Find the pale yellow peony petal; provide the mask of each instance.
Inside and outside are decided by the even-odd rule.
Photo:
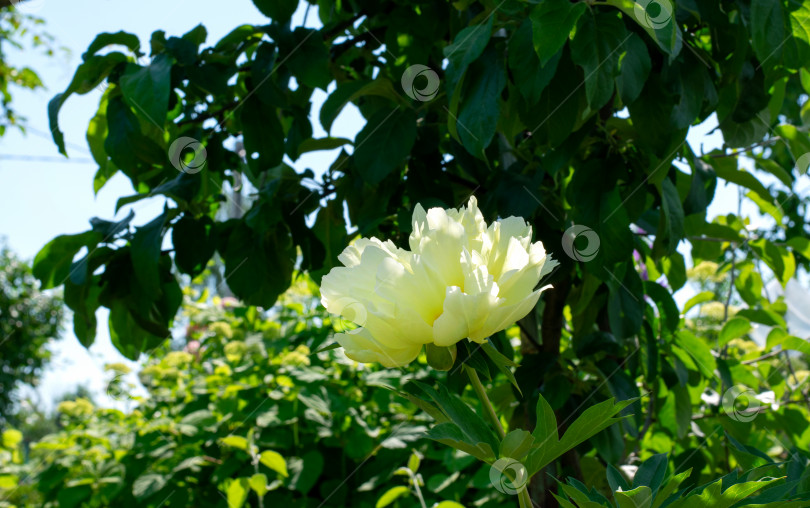
[[[353,360],[363,363],[379,362],[386,367],[398,367],[406,365],[413,361],[418,356],[422,346],[416,345],[409,345],[403,348],[391,348],[381,345],[366,329],[358,329],[349,334],[345,333],[336,334],[336,340],[345,350],[346,355]]]
[[[435,322],[433,327],[434,335],[434,343],[439,346],[449,346],[472,335],[484,326],[492,308],[498,306],[498,298],[490,292],[471,294],[463,293],[459,287],[451,287],[447,289],[444,305],[444,310],[442,314]]]
[[[337,336],[349,357],[362,362],[379,362],[387,366],[405,365],[417,357],[423,344],[450,346],[464,339],[481,342],[523,317],[533,309],[543,289],[534,290],[540,281],[557,263],[547,258],[541,242],[531,243],[532,227],[521,218],[511,217],[487,225],[474,197],[461,209],[423,208],[420,204],[414,208],[409,252],[375,238],[357,240],[338,257],[345,267],[334,268],[322,281],[322,302],[329,312],[350,320],[361,328]]]

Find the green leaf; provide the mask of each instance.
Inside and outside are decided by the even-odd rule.
[[[174,247],[174,260],[177,267],[180,271],[194,277],[202,273],[214,253],[217,244],[215,224],[207,215],[196,219],[189,215],[185,215],[172,226],[172,243]]]
[[[735,316],[724,323],[718,337],[718,345],[723,346],[733,339],[742,337],[749,333],[752,329],[750,322],[745,317],[737,317]]]
[[[789,350],[793,350],[798,351],[806,355],[810,355],[810,345],[807,341],[797,337],[793,336],[788,336],[779,342],[783,349]]]
[[[506,83],[504,63],[499,52],[493,48],[485,52],[480,59],[470,66],[464,87],[466,89],[458,111],[457,129],[462,143],[469,153],[477,157],[485,159],[484,151],[490,144],[495,134],[500,115],[500,95]]]
[[[655,497],[652,508],[658,508],[667,501],[670,496],[677,490],[680,485],[691,473],[691,468],[690,468],[668,479]]]
[[[656,237],[656,244],[665,243],[664,251],[667,255],[671,255],[675,252],[680,241],[684,236],[684,213],[682,205],[677,189],[670,179],[666,178],[662,182],[659,190],[661,198],[661,205],[663,213],[663,223],[666,234],[659,230],[659,234]]]
[[[609,101],[613,93],[620,55],[624,44],[629,37],[622,21],[612,14],[604,14],[596,15],[588,14],[581,18],[576,34],[571,42],[571,56],[574,62],[583,69],[585,76],[585,84],[586,96],[591,110],[598,110]],[[578,3],[574,4],[569,5],[583,5]]]
[[[53,239],[40,250],[34,259],[33,268],[33,275],[39,279],[44,290],[62,285],[70,275],[74,257],[84,247],[93,250],[103,239],[102,235],[95,231],[88,231],[83,233],[72,235],[61,235]]]
[[[97,53],[99,50],[111,45],[117,45],[126,47],[132,51],[137,57],[143,54],[140,50],[140,43],[138,37],[134,34],[122,31],[112,33],[105,32],[98,34],[88,47],[86,51],[82,56],[82,60],[86,61]]]
[[[282,162],[284,151],[284,131],[275,108],[267,105],[255,96],[246,99],[239,111],[239,117],[241,122],[247,159],[252,172],[257,175],[264,171],[277,166]]]
[[[795,49],[797,60],[797,67],[804,65],[810,58],[810,7],[807,3],[801,2],[790,7],[789,12],[790,30],[792,37],[785,38]]]
[[[619,508],[650,508],[653,498],[653,494],[650,488],[646,486],[640,486],[628,491],[620,492],[615,492],[614,496],[618,504]]]
[[[734,282],[736,288],[745,302],[752,306],[758,305],[762,296],[763,288],[763,282],[761,277],[752,264],[747,264],[741,268]]]
[[[355,81],[350,81],[338,84],[336,88],[327,98],[322,105],[319,114],[319,120],[323,129],[328,133],[334,121],[343,109],[352,99],[356,98],[362,89],[371,82],[360,79]]]
[[[710,379],[714,377],[714,372],[717,368],[715,359],[711,352],[711,349],[705,342],[688,331],[682,330],[676,334],[677,342],[690,356],[695,362],[697,367],[705,378]]]
[[[251,476],[248,481],[250,487],[259,497],[263,497],[267,492],[268,480],[266,475],[258,473]]]
[[[58,148],[60,153],[67,156],[64,141],[64,136],[59,128],[58,119],[58,114],[62,106],[69,96],[74,93],[85,94],[96,88],[110,73],[117,65],[126,61],[126,57],[117,51],[100,56],[96,55],[90,57],[78,67],[70,83],[65,91],[55,95],[48,105],[48,111],[49,125],[54,141]]]
[[[89,283],[79,284],[74,284],[69,278],[65,281],[64,294],[64,299],[66,304],[73,312],[73,327],[74,333],[81,344],[89,348],[93,343],[96,336],[97,326],[96,311],[100,305],[98,299],[101,292],[101,288],[96,277],[95,275]]]
[[[224,437],[220,440],[222,444],[230,447],[239,449],[247,452],[248,446],[248,441],[245,437],[232,435]]]
[[[680,322],[680,313],[671,293],[658,283],[651,281],[644,281],[644,288],[645,292],[656,304],[658,308],[661,321],[662,329],[666,330],[672,333],[676,331]]]
[[[383,494],[378,500],[375,506],[377,508],[383,508],[395,502],[399,498],[409,493],[408,487],[402,486],[395,486],[390,489]]]
[[[163,237],[163,230],[167,217],[168,208],[165,212],[144,226],[137,228],[131,240],[131,254],[133,267],[138,274],[138,282],[146,294],[154,294],[158,292],[160,284],[159,264]]]
[[[543,66],[562,48],[579,18],[586,10],[586,5],[580,2],[572,3],[566,0],[545,0],[534,7],[529,15],[532,23],[533,39],[533,46]]]
[[[421,462],[420,456],[416,452],[412,452],[408,460],[408,469],[415,473],[418,472],[419,467]]]
[[[522,393],[511,369],[518,366],[515,362],[511,360],[498,351],[490,342],[481,343],[481,348],[498,369],[501,372],[509,379],[512,384],[522,396]]]
[[[683,37],[675,18],[675,5],[671,0],[664,0],[644,3],[633,0],[606,0],[606,3],[620,9],[631,19],[635,20],[670,58],[672,62],[681,51],[683,44]]]
[[[160,54],[148,66],[143,67],[130,63],[119,81],[120,87],[125,100],[139,116],[143,116],[155,126],[162,130],[165,123],[168,109],[169,97],[171,90],[171,78],[172,62],[166,54]]]
[[[499,452],[499,458],[509,457],[519,461],[529,452],[534,444],[535,440],[530,432],[520,429],[514,429],[505,436],[501,442]]]
[[[167,484],[167,477],[160,474],[143,474],[133,481],[132,492],[135,498],[139,500],[145,499],[159,491]]]
[[[444,48],[443,54],[449,61],[449,66],[446,73],[448,77],[448,95],[451,97],[455,96],[455,90],[467,68],[471,63],[479,58],[484,51],[491,36],[494,16],[489,16],[484,23],[467,27],[456,34],[453,43]]]
[[[640,486],[644,486],[649,487],[652,491],[651,501],[653,496],[657,493],[667,473],[667,453],[660,453],[655,455],[644,461],[637,471],[633,479],[633,487],[636,488]]]
[[[298,155],[314,151],[331,150],[339,148],[347,144],[352,144],[351,139],[327,137],[325,138],[315,139],[313,138],[305,140],[298,145]]]
[[[784,288],[787,283],[793,276],[796,270],[795,260],[792,253],[783,247],[778,246],[766,239],[763,238],[749,242],[749,244],[758,257],[764,261],[768,267],[772,270]]]
[[[614,466],[612,464],[608,464],[607,469],[607,478],[611,491],[615,492],[620,490],[625,491],[630,490],[630,486],[627,481],[623,474]]]
[[[313,226],[312,231],[323,246],[325,251],[325,258],[323,266],[324,271],[339,265],[338,257],[348,243],[348,239],[345,222],[343,216],[343,202],[336,199],[330,201],[319,210],[317,217]]]
[[[514,81],[521,94],[529,105],[534,105],[540,100],[541,94],[554,76],[562,52],[555,53],[545,65],[541,64],[533,45],[532,25],[530,20],[526,19],[516,31],[508,43],[508,67],[514,77]]]
[[[774,56],[781,48],[785,41],[785,26],[783,18],[782,5],[781,0],[752,0],[750,10],[750,24],[752,46],[759,61],[763,64]],[[774,63],[778,62],[780,58],[774,58]]]
[[[353,158],[358,171],[361,177],[370,184],[377,184],[398,167],[410,153],[416,138],[416,118],[414,113],[410,110],[398,107],[392,110],[382,109],[369,119],[366,125],[356,137]]]
[[[289,482],[289,488],[296,490],[306,495],[317,482],[323,470],[324,464],[323,456],[318,452],[314,450],[310,450],[300,458],[291,458],[288,462],[291,474]]]
[[[230,478],[225,480],[224,484],[220,489],[226,493],[227,498],[228,508],[241,508],[247,500],[250,490],[249,482],[247,478]]]
[[[499,442],[495,434],[479,415],[475,412],[455,394],[451,394],[444,385],[439,384],[437,389],[425,384],[415,381],[410,381],[432,399],[436,406],[447,418],[453,424],[442,424],[432,428],[429,437],[439,440],[434,433],[440,426],[446,437],[466,443],[472,447],[477,447],[481,443],[485,444],[484,451],[486,456],[494,458],[494,453],[499,447]]]
[[[682,508],[700,506],[709,506],[713,508],[729,508],[736,503],[748,497],[771,484],[783,480],[780,478],[772,478],[754,481],[739,483],[722,490],[722,482],[718,480],[708,485],[701,491],[693,491],[693,494],[683,498],[678,499],[667,506],[671,508]]]
[[[729,164],[728,161],[722,161],[721,158],[707,157],[706,159],[712,166],[715,170],[718,176],[729,182],[731,182],[756,192],[762,199],[768,202],[773,202],[773,197],[765,186],[752,174],[746,171],[737,169],[735,163]]]
[[[533,434],[536,443],[525,464],[531,476],[567,451],[612,425],[620,421],[623,417],[615,418],[617,414],[634,401],[630,400],[624,401],[614,404],[613,399],[606,400],[588,408],[570,425],[562,438],[558,440],[556,420],[553,411],[544,397],[540,394],[537,406],[537,425]]]
[[[329,52],[324,43],[323,36],[320,31],[301,27],[297,27],[292,33],[290,37],[280,41],[280,54],[288,56],[281,65],[286,66],[300,83],[311,88],[319,88],[325,91],[331,80]],[[277,0],[265,0],[269,2]]]
[[[703,291],[690,298],[684,305],[683,310],[684,316],[690,309],[699,304],[711,301],[715,299],[715,295],[713,291]]]
[[[603,170],[601,164],[590,164],[579,168],[575,171],[567,192],[569,199],[579,204],[572,212],[574,223],[592,229],[598,239],[594,258],[582,259],[595,267],[594,275],[603,279],[613,279],[604,269],[598,267],[611,267],[615,264],[629,259],[633,249],[633,236],[630,230],[630,220],[618,188],[607,189],[602,186],[593,186],[593,180],[597,174],[602,174]],[[577,247],[577,238],[581,236],[588,241],[585,253],[591,252],[591,239],[586,231],[582,231],[579,236],[575,236],[573,247]]]
[[[635,101],[641,93],[648,76],[651,69],[651,61],[647,47],[638,35],[631,33],[621,49],[625,50],[621,54],[619,63],[620,71],[617,77],[617,86],[621,99],[624,104],[629,104]]]
[[[242,221],[229,221],[218,234],[219,242],[218,250],[225,260],[225,278],[226,282],[235,295],[249,305],[256,305],[268,308],[272,306],[283,292],[290,286],[296,253],[289,232],[284,224],[277,224],[274,228],[266,230],[254,230]]]
[[[810,239],[805,238],[801,237],[794,237],[787,240],[787,245],[792,249],[794,253],[798,253],[810,261]]]
[[[274,21],[283,24],[289,22],[299,3],[298,0],[253,0],[254,5],[258,8],[260,12]]]
[[[285,477],[289,476],[286,462],[282,455],[277,452],[270,450],[266,450],[260,453],[260,463]]]
[[[129,360],[136,361],[141,353],[152,350],[166,340],[170,334],[156,335],[144,329],[135,318],[125,302],[119,298],[110,303],[110,313],[108,322],[110,335],[112,344]]]
[[[427,433],[427,437],[438,442],[457,449],[464,452],[485,462],[491,462],[495,460],[495,452],[489,444],[482,442],[474,442],[475,440],[465,435],[459,426],[450,422],[444,422],[434,426]]]

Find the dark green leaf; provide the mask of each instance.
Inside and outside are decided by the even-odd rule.
[[[480,158],[485,158],[484,151],[491,142],[493,138],[498,124],[500,111],[500,95],[506,83],[504,64],[497,51],[490,49],[483,54],[469,69],[469,76],[465,81],[465,90],[459,111],[457,128],[462,144],[473,155]]]
[[[253,0],[253,2],[262,14],[272,19],[274,22],[285,23],[289,22],[299,3],[298,0]]]
[[[103,236],[95,231],[88,231],[83,233],[74,235],[62,235],[55,238],[42,248],[36,256],[33,265],[33,273],[40,281],[43,289],[53,288],[62,285],[69,277],[74,256],[85,246],[90,250],[94,249],[97,244],[103,240]]]
[[[533,8],[530,14],[532,24],[534,49],[540,59],[541,65],[545,65],[562,48],[579,18],[586,10],[586,5],[580,2],[572,3],[566,0],[545,0]]]
[[[142,67],[135,64],[129,64],[126,71],[121,77],[119,83],[124,98],[137,114],[143,116],[156,127],[162,129],[166,121],[171,85],[170,80],[171,76],[172,62],[166,55],[158,55],[148,66]]]
[[[357,136],[355,142],[356,149],[353,155],[354,162],[361,177],[366,181],[372,184],[377,184],[398,167],[411,151],[416,138],[416,118],[412,110],[398,108],[391,110],[382,109],[375,114]]]
[[[198,219],[185,215],[172,226],[172,243],[175,251],[174,260],[179,270],[194,277],[202,273],[215,250],[217,240],[216,239],[214,223],[209,217],[205,216]]]
[[[610,99],[613,93],[619,58],[629,36],[622,21],[613,15],[607,14],[596,16],[588,14],[580,19],[576,34],[571,43],[571,55],[574,62],[583,69],[585,77],[585,88],[589,106],[593,110],[597,110],[606,104]],[[564,2],[572,7],[583,4],[572,4]]]

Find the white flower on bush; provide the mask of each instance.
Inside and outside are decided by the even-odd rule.
[[[511,217],[487,225],[473,196],[467,206],[458,210],[435,208],[426,211],[418,204],[412,218],[413,231],[409,238],[410,250],[400,249],[389,241],[361,238],[345,249],[338,259],[346,266],[335,268],[323,278],[321,287],[322,303],[328,311],[356,324],[358,328],[336,335],[337,340],[351,359],[364,363],[378,362],[388,367],[401,366],[413,361],[426,343],[447,348],[464,339],[479,343],[528,314],[538,301],[541,292],[551,286],[535,289],[540,279],[551,271],[557,263],[548,258],[541,242],[531,243],[532,228],[521,218]]]

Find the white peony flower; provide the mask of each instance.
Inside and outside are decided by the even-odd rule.
[[[361,238],[345,249],[338,259],[346,266],[333,268],[321,281],[322,304],[328,311],[356,324],[358,328],[335,336],[350,358],[363,363],[378,362],[388,367],[401,366],[415,360],[424,344],[451,346],[465,338],[478,343],[522,318],[534,308],[541,292],[551,286],[535,289],[541,278],[550,272],[557,263],[548,258],[541,242],[531,243],[531,228],[522,218],[510,217],[487,225],[473,196],[465,209],[432,208],[427,212],[418,204],[413,215],[413,231],[409,238],[410,250],[398,249],[392,242]]]

